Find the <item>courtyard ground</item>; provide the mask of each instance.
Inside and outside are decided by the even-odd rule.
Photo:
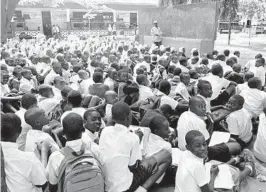
[[[228,34],[218,34],[215,42],[214,49],[221,51],[228,49],[232,52],[236,51],[234,50],[238,50],[241,52],[240,63],[240,64],[244,65],[246,64],[248,60],[253,59],[257,53],[261,53],[265,58],[266,56],[266,34],[262,34],[252,35],[249,39],[249,34],[245,33],[233,33],[231,36],[231,43],[232,44],[228,45]]]

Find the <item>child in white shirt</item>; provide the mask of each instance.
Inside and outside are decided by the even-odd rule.
[[[24,192],[41,192],[43,187],[45,188],[47,180],[45,175],[45,171],[44,167],[36,156],[33,152],[26,152],[19,150],[16,141],[21,131],[21,121],[17,115],[9,113],[1,114],[1,144],[3,152],[5,166],[6,180],[8,191],[17,192],[17,191]]]

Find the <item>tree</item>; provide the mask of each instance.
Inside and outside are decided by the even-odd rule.
[[[240,0],[239,7],[239,11],[243,13],[245,17],[249,18],[247,19],[252,19],[255,14],[259,17],[263,16],[265,14],[266,6],[266,1],[263,2],[263,0]]]
[[[229,20],[229,24],[228,39],[228,45],[230,45],[231,35],[231,22],[236,18],[239,6],[239,0],[221,0],[220,9],[220,18],[225,20]]]

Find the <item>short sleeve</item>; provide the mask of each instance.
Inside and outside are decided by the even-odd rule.
[[[230,81],[224,78],[222,78],[223,88],[227,88],[229,86],[230,82]]]
[[[239,134],[239,129],[237,121],[232,115],[229,115],[227,119],[226,120],[226,121],[228,125],[228,129],[230,133],[230,134],[235,135],[239,135],[240,133]]]
[[[45,173],[45,169],[44,167],[38,158],[34,155],[34,159],[32,163],[32,168],[30,172],[30,180],[32,184],[36,186],[39,185],[44,185],[47,181]]]
[[[54,185],[58,184],[59,174],[59,168],[62,161],[64,157],[61,155],[60,157],[59,154],[61,152],[55,151],[57,152],[52,153],[49,159],[46,169],[46,175],[50,184]]]
[[[175,99],[168,97],[170,96],[164,96],[161,98],[161,102],[160,106],[164,105],[162,104],[166,104],[170,105],[173,110],[175,110],[175,109],[177,106],[178,105],[178,101],[174,100]]]
[[[132,135],[135,136],[131,138],[134,138],[133,142],[133,146],[131,150],[130,155],[129,166],[131,166],[135,164],[137,160],[142,160],[141,148],[140,145],[139,140],[136,135]]]
[[[195,166],[193,174],[196,182],[199,187],[201,187],[209,183],[209,178],[206,171],[205,167],[204,166],[202,162],[202,165],[195,165]]]
[[[265,108],[266,106],[266,93],[262,91],[263,97],[263,108]]]

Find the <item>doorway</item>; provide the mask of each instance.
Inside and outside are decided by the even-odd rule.
[[[49,11],[42,11],[42,17],[43,31],[44,35],[48,38],[52,37],[52,32],[51,17],[51,12]]]

